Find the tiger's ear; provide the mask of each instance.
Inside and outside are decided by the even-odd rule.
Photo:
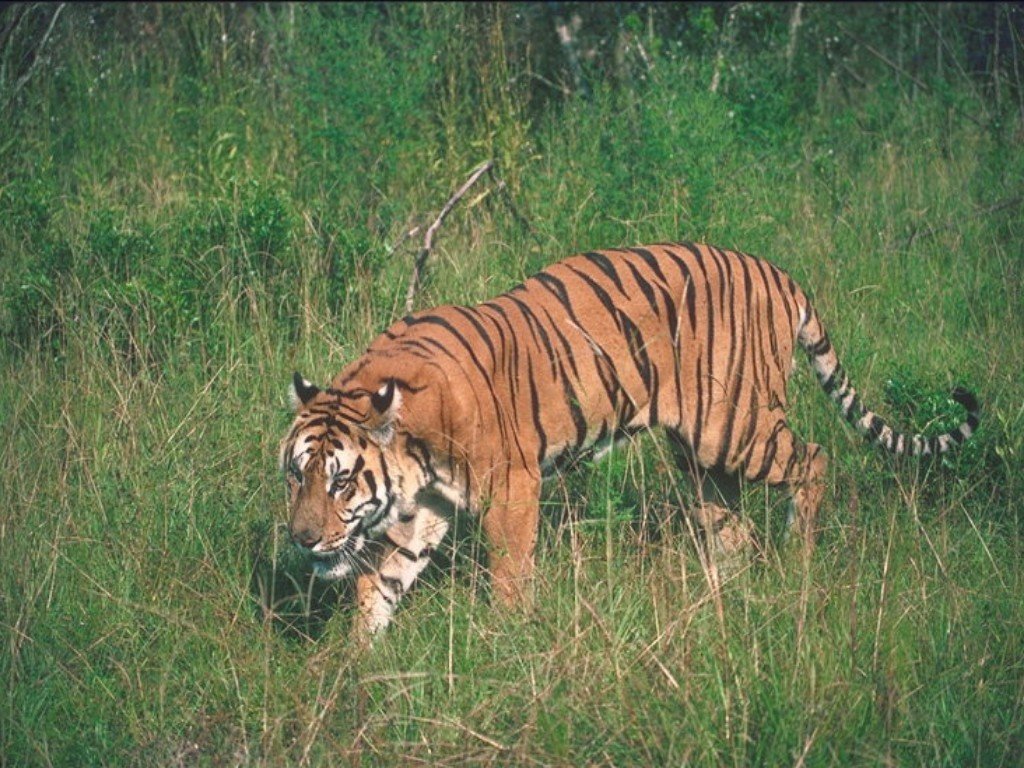
[[[309,403],[321,390],[313,384],[303,378],[298,372],[294,372],[293,377],[291,393],[291,399],[294,409],[298,410],[303,406]]]
[[[364,424],[379,445],[384,446],[388,444],[394,435],[394,427],[402,397],[394,379],[387,379],[382,384],[379,389],[371,393],[370,398],[371,409]]]

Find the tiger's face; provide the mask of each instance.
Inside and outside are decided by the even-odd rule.
[[[288,488],[290,518],[289,529],[293,542],[312,556],[315,575],[325,579],[340,579],[358,572],[368,565],[367,545],[380,537],[397,520],[397,508],[384,450],[374,439],[371,431],[342,417],[336,395],[331,391],[323,392],[297,376],[294,387],[297,415],[292,428],[282,444],[280,462]]]

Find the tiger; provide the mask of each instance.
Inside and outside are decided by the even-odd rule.
[[[598,455],[620,441],[659,425],[667,434],[679,467],[722,485],[737,481],[762,482],[788,493],[790,526],[811,552],[817,535],[817,516],[825,491],[826,455],[820,445],[800,441],[787,422],[787,387],[797,345],[806,353],[818,381],[848,423],[884,450],[896,455],[932,456],[949,451],[977,431],[980,410],[976,395],[959,386],[950,395],[967,413],[957,428],[935,436],[899,432],[862,404],[809,298],[785,271],[764,259],[703,244],[667,243],[582,253],[553,264],[490,301],[473,306],[440,306],[408,315],[383,332],[323,389],[295,372],[291,386],[296,417],[280,447],[280,465],[288,483],[289,537],[311,558],[315,575],[330,581],[355,576],[356,634],[370,639],[389,624],[401,597],[408,592],[446,535],[455,510],[469,510],[484,533],[492,596],[500,607],[530,603],[542,481],[585,455]]]

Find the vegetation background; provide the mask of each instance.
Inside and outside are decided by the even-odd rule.
[[[361,4],[9,4],[0,13],[0,765],[444,765],[1018,765],[1024,750],[1024,475],[1024,49],[1020,4]],[[558,258],[583,249],[678,239],[705,241],[770,257],[811,291],[865,400],[907,427],[937,429],[961,417],[945,394],[956,381],[973,386],[985,407],[982,430],[960,455],[938,463],[896,462],[872,450],[839,420],[800,360],[792,389],[798,430],[833,456],[819,549],[807,565],[776,547],[715,591],[678,510],[688,494],[652,436],[549,484],[540,550],[538,607],[527,616],[491,610],[473,526],[466,524],[369,654],[349,644],[346,589],[314,583],[283,535],[284,487],[275,466],[277,444],[290,420],[286,391],[293,368],[324,383],[403,311],[406,287],[423,228],[475,166],[491,158],[497,165],[456,207],[440,231],[416,305],[484,300]],[[744,506],[768,542],[778,541],[782,513],[775,495],[749,488]]]

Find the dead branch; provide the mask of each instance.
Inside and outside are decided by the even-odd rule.
[[[787,76],[791,74],[792,66],[796,51],[798,32],[802,22],[802,13],[804,2],[796,2],[792,10],[789,22],[789,27],[788,40],[785,53],[786,69]]]
[[[386,249],[386,257],[390,258],[404,243],[408,239],[418,234],[420,230],[420,226],[416,225],[405,231],[394,244]]]
[[[539,245],[540,241],[535,231],[529,221],[520,212],[514,202],[506,184],[503,180],[497,177],[493,167],[488,170],[488,174],[495,185],[496,192],[500,195],[514,218],[519,225],[524,228]]]
[[[476,167],[465,182],[448,200],[433,223],[427,228],[424,238],[423,246],[417,255],[407,291],[405,309],[407,313],[412,311],[414,298],[422,279],[422,275],[426,261],[432,249],[435,234],[455,206],[475,183],[486,173],[492,169],[494,164],[494,160],[488,160]]]
[[[484,174],[488,175],[494,186],[494,190],[501,198],[518,224],[526,230],[539,246],[540,240],[527,218],[523,216],[515,204],[504,180],[496,174],[494,160],[487,160],[476,167],[460,188],[451,196],[434,221],[426,230],[422,247],[416,256],[406,295],[405,310],[407,314],[412,311],[415,296],[423,280],[426,262],[433,247],[433,240],[439,228],[455,206]],[[389,249],[388,255],[393,254],[409,238],[419,234],[420,226],[415,226],[404,233],[397,243]],[[476,200],[483,198],[489,193],[485,190]]]
[[[995,213],[999,211],[1020,206],[1024,201],[1024,195],[1003,200],[981,209],[976,210],[972,218],[977,218]],[[907,239],[903,249],[909,249],[917,239],[924,239],[954,228],[956,223],[948,223],[943,225],[938,225],[921,230],[916,228]]]
[[[57,21],[62,12],[66,6],[66,3],[61,3],[55,10],[51,19],[49,25],[40,42],[30,67],[15,83],[5,103],[5,108],[13,102],[19,92],[27,83],[31,78],[43,57],[43,52],[51,36]]]
[[[574,13],[568,22],[560,15],[556,15],[554,19],[556,33],[569,65],[569,68],[573,78],[576,91],[586,99],[590,98],[590,89],[582,69],[576,49],[575,32],[579,30],[582,23],[580,16]]]
[[[736,23],[738,14],[747,3],[739,2],[730,6],[722,31],[716,55],[713,74],[709,90],[712,94],[717,93],[720,85],[722,72],[725,66],[727,48],[731,48],[736,34]]]
[[[844,25],[840,24],[839,27],[843,34],[849,37],[873,56],[895,72],[905,77],[925,92],[930,94],[934,91],[929,85],[908,71],[898,63],[894,61],[888,56],[860,38],[848,30]],[[951,109],[977,126],[983,128],[987,127],[983,122],[954,104],[949,104]]]

